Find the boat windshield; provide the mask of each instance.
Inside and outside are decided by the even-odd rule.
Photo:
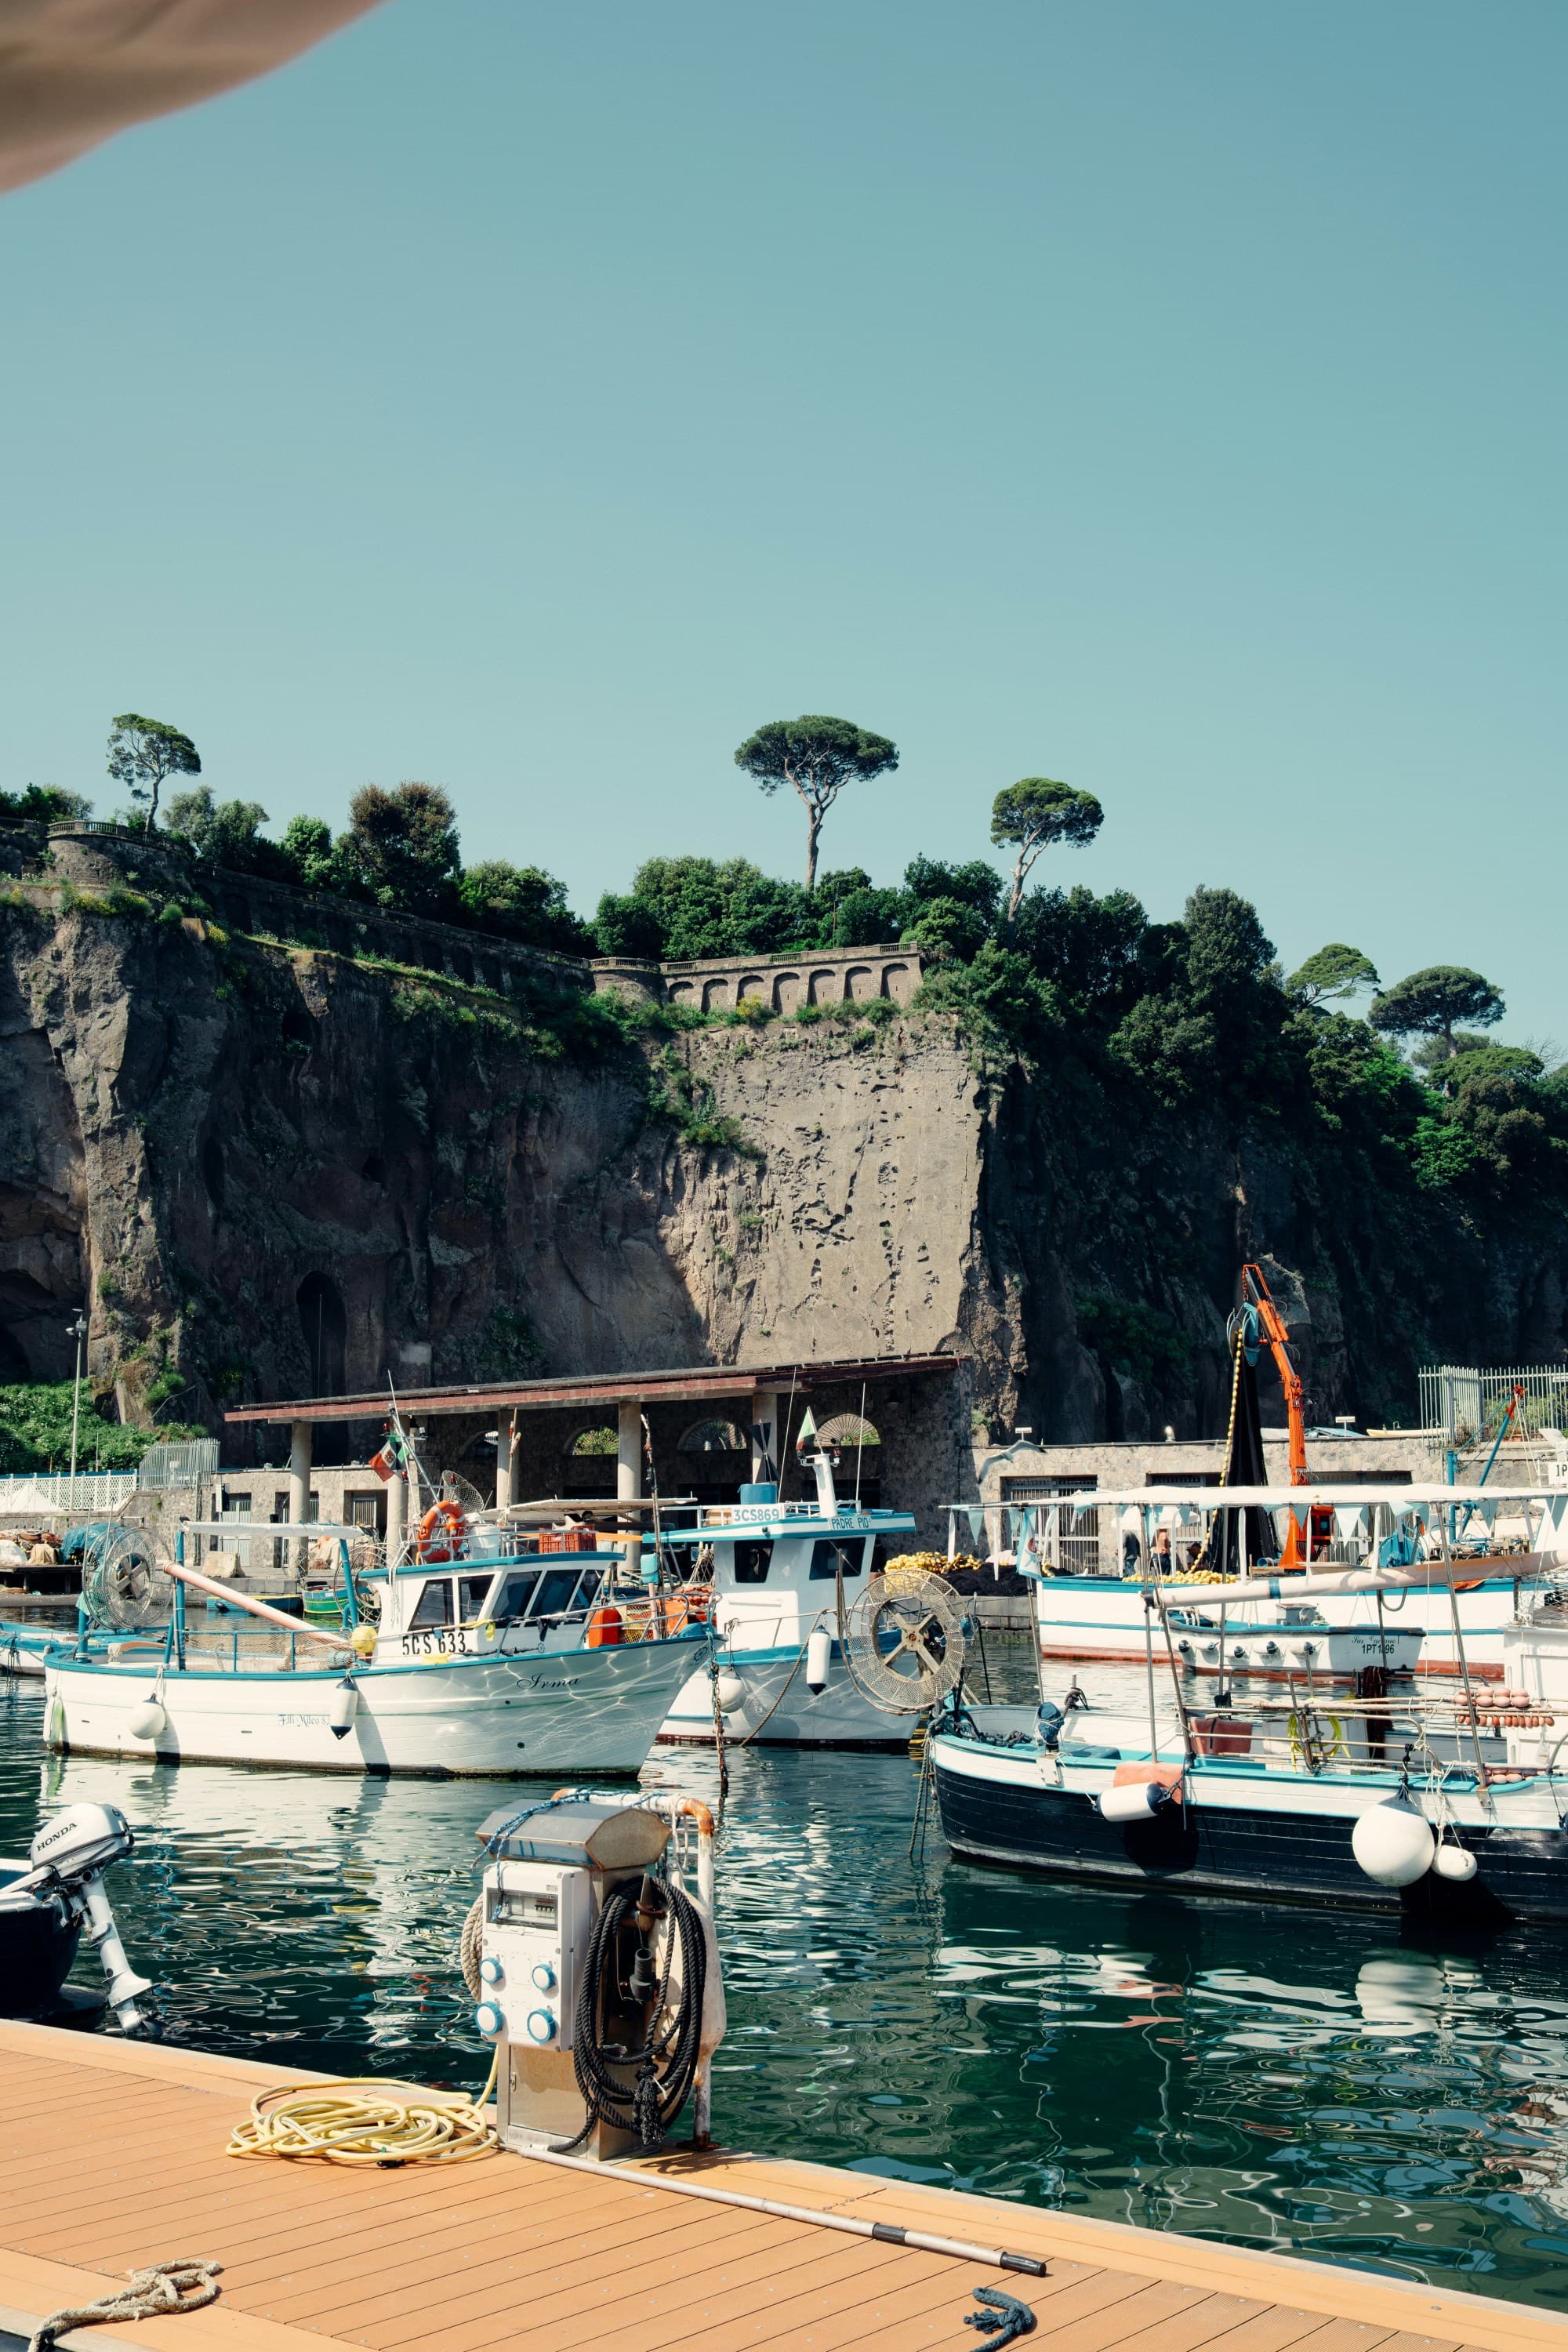
[[[847,1580],[859,1575],[868,1538],[858,1538],[850,1539],[825,1538],[814,1543],[809,1576],[811,1580],[835,1578],[841,1572]]]
[[[509,1571],[502,1580],[488,1615],[496,1624],[517,1622],[527,1617],[537,1622],[547,1618],[558,1618],[590,1607],[602,1580],[600,1570],[593,1567],[580,1571],[574,1567],[543,1570],[534,1568]]]
[[[407,1622],[411,1628],[451,1625],[453,1622],[451,1580],[447,1578],[429,1579],[425,1584],[414,1612]]]
[[[494,1604],[489,1613],[493,1622],[499,1623],[517,1622],[526,1615],[541,1573],[536,1568],[526,1570],[509,1572],[501,1581]]]

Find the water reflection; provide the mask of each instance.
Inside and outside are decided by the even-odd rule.
[[[1377,2266],[1559,2306],[1568,2305],[1568,1941],[1539,1929],[1471,1946],[1405,1937],[1397,1922],[1066,1886],[952,1863],[934,1838],[919,1869],[906,1861],[914,1780],[904,1759],[748,1753],[736,1759],[720,1885],[731,2026],[716,2071],[716,2123],[731,2144]],[[476,1887],[474,1827],[507,1790],[491,1784],[378,1782],[43,1758],[37,1692],[0,1685],[0,1853],[26,1845],[40,1807],[89,1795],[120,1803],[139,1829],[138,1861],[112,1888],[132,1958],[159,1979],[169,2032],[188,2043],[342,2072],[386,2071],[475,2084],[486,2065],[456,1969],[457,1931]],[[682,1751],[657,1769],[711,1800],[712,1763]]]

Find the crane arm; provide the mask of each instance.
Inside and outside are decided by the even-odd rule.
[[[1253,1310],[1260,1331],[1268,1347],[1280,1381],[1287,1412],[1290,1484],[1299,1486],[1309,1483],[1305,1438],[1304,1388],[1291,1353],[1287,1327],[1275,1304],[1260,1267],[1250,1263],[1242,1268],[1242,1302]]]

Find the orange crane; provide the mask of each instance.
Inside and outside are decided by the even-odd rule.
[[[1254,1360],[1260,1347],[1267,1344],[1280,1380],[1287,1413],[1290,1485],[1302,1486],[1309,1483],[1305,1433],[1303,1385],[1292,1356],[1287,1328],[1273,1299],[1260,1266],[1247,1263],[1241,1272],[1241,1303],[1232,1327],[1239,1325],[1241,1343]],[[1300,1528],[1292,1513],[1279,1563],[1281,1570],[1297,1570],[1305,1566]],[[1323,1512],[1325,1540],[1331,1514]]]

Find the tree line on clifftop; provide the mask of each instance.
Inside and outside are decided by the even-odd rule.
[[[1177,921],[1154,922],[1131,892],[1027,887],[1045,852],[1093,840],[1103,818],[1097,798],[1051,778],[1027,777],[994,796],[989,838],[1010,857],[1005,877],[984,857],[954,864],[915,856],[897,885],[879,884],[859,866],[818,872],[821,825],[843,789],[897,768],[896,745],[850,722],[817,715],[769,723],[738,747],[734,761],[769,794],[787,786],[801,799],[808,833],[805,883],[772,878],[745,858],[656,857],[642,865],[626,893],[605,893],[589,924],[570,909],[563,885],[541,868],[496,859],[464,866],[454,805],[443,788],[421,782],[361,789],[338,835],[319,817],[296,816],[275,841],[259,803],[214,798],[192,740],[167,724],[127,712],[113,721],[107,766],[132,803],[121,820],[183,840],[197,862],[341,895],[390,913],[431,917],[556,953],[659,960],[786,955],[897,941],[919,946],[926,970],[914,1009],[951,1012],[976,1051],[1122,1097],[1122,1116],[1207,1107],[1265,1121],[1358,1159],[1368,1181],[1404,1180],[1425,1191],[1505,1187],[1558,1211],[1568,1200],[1568,1069],[1485,1036],[1507,1009],[1496,986],[1468,967],[1433,966],[1384,988],[1364,952],[1334,941],[1285,976],[1254,907],[1229,888],[1199,887]],[[89,804],[51,786],[0,796],[0,814],[32,821],[84,813]],[[1349,1009],[1370,991],[1364,1016]]]

